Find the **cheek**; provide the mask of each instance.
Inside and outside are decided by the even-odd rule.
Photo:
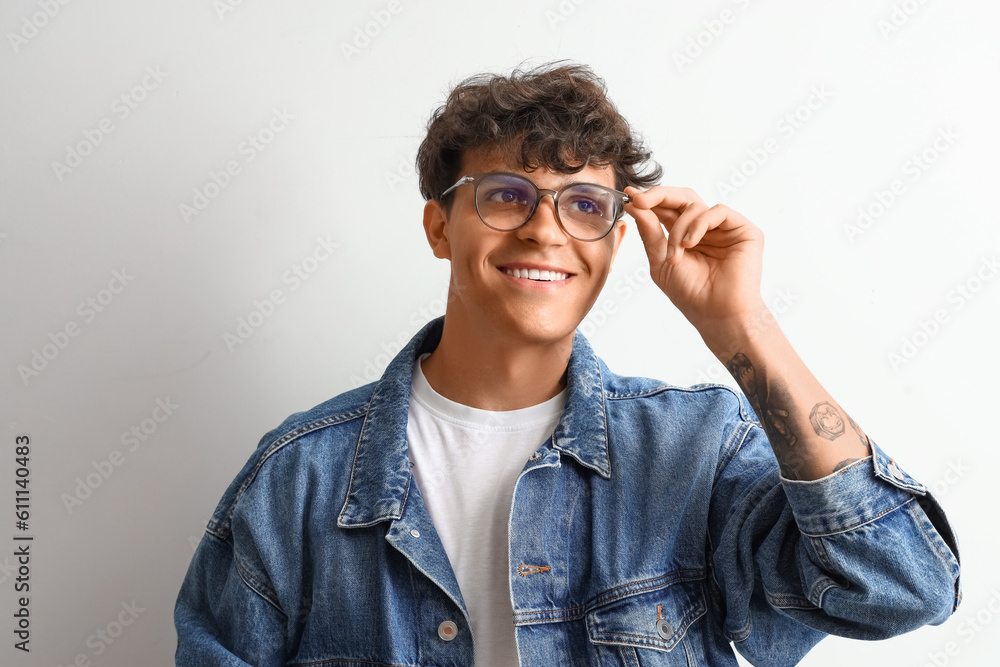
[[[587,256],[587,265],[592,275],[605,280],[611,270],[614,256],[614,248],[611,244],[595,248]]]
[[[492,268],[490,260],[492,245],[489,239],[485,239],[480,235],[465,233],[459,230],[451,238],[451,251],[452,275],[465,277],[470,279],[478,275],[482,275]]]

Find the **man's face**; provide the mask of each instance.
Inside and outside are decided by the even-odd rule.
[[[552,197],[543,197],[531,219],[517,230],[495,231],[483,223],[476,210],[474,183],[456,188],[450,213],[433,200],[425,209],[425,228],[435,256],[451,260],[451,278],[447,318],[460,327],[477,327],[479,335],[502,337],[504,341],[527,343],[549,343],[566,340],[584,318],[602,289],[625,231],[624,223],[619,221],[608,235],[598,241],[584,242],[569,236],[558,223]],[[571,182],[588,182],[614,188],[614,175],[610,168],[587,168],[575,174],[562,174],[542,168],[529,172],[509,161],[474,153],[466,157],[460,175],[498,171],[522,174],[540,188],[557,190]],[[510,275],[516,269],[520,271],[535,269],[557,274],[555,280],[538,280]]]

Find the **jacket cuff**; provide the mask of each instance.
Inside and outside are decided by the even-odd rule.
[[[825,477],[812,481],[781,480],[787,497],[800,530],[806,535],[821,536],[839,533],[855,529],[881,517],[914,499],[927,494],[927,488],[902,470],[897,461],[885,454],[875,443],[871,443],[872,451],[871,455]]]

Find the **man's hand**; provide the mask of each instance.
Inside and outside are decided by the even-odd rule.
[[[643,192],[631,187],[626,189],[632,200],[625,208],[635,220],[646,251],[653,280],[699,332],[710,349],[731,372],[757,414],[775,453],[784,477],[795,480],[819,479],[870,454],[869,439],[823,388],[797,356],[760,297],[760,285],[763,236],[759,229],[738,213],[723,205],[709,207],[690,189],[659,186]]]
[[[644,192],[632,187],[625,189],[632,201],[624,207],[634,219],[647,254],[652,279],[694,326],[710,346],[714,347],[710,338],[753,322],[765,309],[760,293],[763,233],[742,215],[724,205],[708,206],[692,189],[662,186],[656,186]]]

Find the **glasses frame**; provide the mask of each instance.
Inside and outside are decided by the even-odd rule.
[[[540,188],[525,176],[508,172],[484,172],[461,176],[459,180],[440,195],[439,201],[443,199],[454,190],[463,185],[475,183],[474,197],[477,213],[483,223],[488,227],[497,231],[514,231],[525,225],[534,216],[543,196],[552,196],[554,205],[556,219],[561,229],[572,238],[585,242],[597,241],[606,237],[612,230],[624,214],[624,205],[631,202],[630,196],[621,191],[597,184],[585,182],[576,182],[570,183],[557,190]],[[599,237],[591,239],[581,238],[571,233],[562,222],[559,210],[559,198],[565,190],[580,185],[601,189],[614,195],[616,208],[613,221],[606,232]],[[531,185],[535,192],[535,201],[530,212],[524,221],[516,227],[508,229],[503,229],[492,226],[484,218],[479,208],[478,190],[485,178],[490,176],[507,176],[520,179]]]

